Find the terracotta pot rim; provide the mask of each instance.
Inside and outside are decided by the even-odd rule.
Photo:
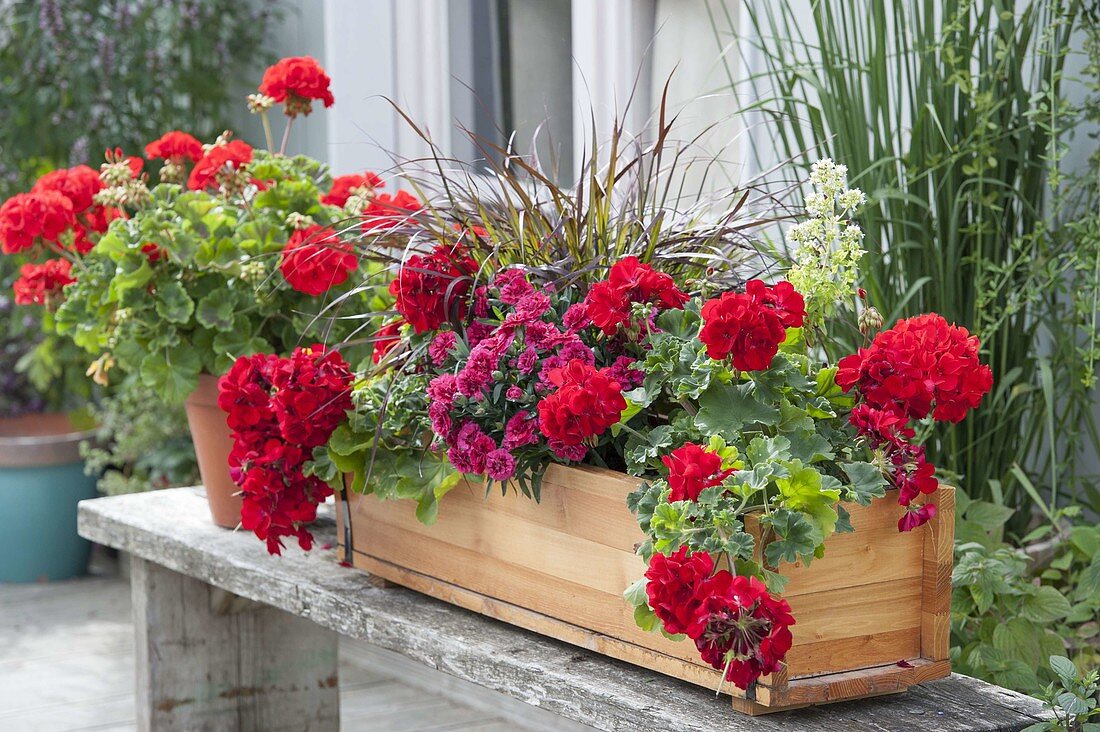
[[[0,434],[0,468],[42,467],[80,462],[79,444],[84,441],[95,438],[96,429],[77,430],[71,427],[67,415],[56,413],[38,413],[15,418],[0,419],[0,424],[8,421],[10,430],[18,430],[21,422],[29,426],[37,423],[38,427],[25,434]]]

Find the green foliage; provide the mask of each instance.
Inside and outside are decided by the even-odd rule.
[[[953,635],[961,645],[953,650],[953,662],[958,672],[979,676],[1014,689],[1033,690],[1041,686],[1037,672],[1046,656],[1065,652],[1062,640],[1050,627],[1055,621],[1063,619],[1070,609],[1069,601],[1054,588],[1036,586],[1026,578],[1027,556],[1020,551],[1005,547],[990,549],[974,542],[957,546],[953,576],[952,621]]]
[[[668,419],[651,423],[634,408],[627,408],[619,427],[628,434],[623,453],[630,473],[641,476],[669,475],[660,457],[691,441],[720,456],[724,470],[733,470],[720,484],[703,490],[697,500],[670,501],[671,489],[665,477],[645,482],[627,501],[647,538],[638,551],[647,560],[656,552],[668,555],[687,545],[691,551],[707,551],[743,573],[759,575],[776,592],[784,585],[783,565],[796,562],[807,564],[823,555],[825,541],[833,532],[853,530],[841,500],[866,504],[885,493],[887,482],[880,467],[865,460],[868,450],[852,436],[840,412],[851,399],[837,390],[833,382],[834,369],[818,369],[807,356],[807,343],[793,336],[764,372],[731,373],[727,363],[709,359],[698,337],[699,318],[691,304],[684,312],[667,312],[659,323],[662,331],[648,335],[652,347],[643,363],[644,385],[627,394],[632,407],[645,407],[647,414],[664,414]],[[760,546],[746,528],[745,519],[749,513],[758,514]]]
[[[1056,515],[1057,524],[1064,527],[1059,536],[1050,537],[1050,525],[1041,527],[1027,537],[1029,541],[1052,538],[1050,551],[1033,548],[1034,557],[1001,541],[1011,511],[998,504],[971,500],[960,491],[957,495],[958,524],[952,607],[952,654],[956,669],[1028,693],[1039,695],[1044,685],[1053,679],[1044,662],[1048,656],[1069,654],[1082,669],[1100,666],[1100,597],[1096,585],[1100,564],[1100,526],[1066,524],[1076,511]]]
[[[354,473],[351,489],[363,493],[372,493],[384,499],[411,499],[417,502],[417,518],[427,524],[433,523],[438,513],[438,500],[463,478],[448,462],[444,453],[428,449],[432,434],[427,412],[427,386],[430,379],[426,374],[390,374],[356,383],[353,395],[355,405],[346,423],[337,428],[326,447],[318,448],[318,459],[330,461],[340,473]]]
[[[1066,180],[1058,171],[1069,137],[1083,117],[1098,117],[1098,8],[1085,0],[1043,0],[1019,5],[998,0],[947,0],[943,2],[860,0],[813,3],[801,14],[790,3],[747,2],[748,26],[740,28],[731,16],[713,18],[720,48],[754,47],[763,66],[748,82],[760,100],[745,111],[766,116],[773,124],[759,125],[779,154],[805,168],[824,153],[848,164],[852,180],[874,200],[860,212],[872,253],[863,259],[861,284],[889,323],[901,316],[931,311],[971,328],[982,340],[982,358],[994,369],[995,389],[965,423],[943,427],[929,443],[931,461],[960,477],[976,497],[1022,509],[1032,501],[1025,478],[1042,492],[1090,499],[1100,508],[1100,496],[1080,467],[1082,450],[1099,442],[1092,416],[1100,264],[1100,210],[1095,155],[1083,181]],[[1064,95],[1071,38],[1083,39],[1090,58],[1084,77],[1093,95],[1079,108]],[[1012,531],[1025,532],[1029,512],[1020,510],[1009,523]],[[854,333],[836,334],[850,350]]]
[[[261,44],[279,11],[278,4],[216,0],[186,2],[179,0],[13,0],[0,6],[0,86],[6,92],[0,115],[0,199],[30,185],[34,178],[50,169],[83,163],[97,164],[104,149],[120,146],[129,154],[139,154],[144,145],[170,129],[181,129],[207,140],[227,128],[234,83],[265,56]]]
[[[98,488],[107,495],[137,492],[153,489],[198,484],[199,478],[193,445],[182,407],[159,404],[156,394],[132,377],[121,382],[111,394],[92,407],[91,413],[97,424],[96,440],[81,444],[81,454],[85,461],[85,471],[91,475],[99,475]]]
[[[57,329],[91,354],[110,354],[124,371],[140,374],[142,382],[169,403],[179,403],[197,386],[199,373],[223,373],[237,357],[259,352],[287,353],[299,342],[342,338],[353,332],[358,321],[333,317],[337,311],[326,311],[351,285],[334,288],[316,299],[292,289],[278,271],[281,253],[292,231],[288,219],[292,215],[309,216],[320,225],[332,225],[344,217],[343,210],[322,205],[317,198],[331,183],[325,166],[304,156],[290,158],[258,152],[248,174],[265,178],[266,189],[247,200],[182,189],[176,184],[160,184],[151,191],[151,201],[128,218],[116,220],[85,261],[56,316]],[[153,261],[146,250],[154,244],[164,255]],[[373,293],[363,288],[356,303],[365,305]]]
[[[1081,673],[1071,660],[1061,655],[1050,655],[1048,664],[1056,679],[1043,689],[1041,697],[1054,715],[1054,719],[1029,726],[1022,732],[1100,732],[1100,722],[1092,721],[1100,719],[1100,670],[1094,668],[1086,673]]]

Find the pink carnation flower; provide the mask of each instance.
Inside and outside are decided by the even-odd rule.
[[[485,474],[490,478],[494,480],[503,481],[511,478],[515,472],[515,459],[507,450],[501,449],[496,449],[489,452],[485,458]]]
[[[434,336],[428,348],[428,353],[432,361],[435,366],[440,366],[447,358],[456,345],[457,337],[453,331],[441,331]]]
[[[511,450],[534,443],[538,441],[538,420],[525,410],[521,410],[508,420],[505,426],[505,436],[501,444],[504,449]]]

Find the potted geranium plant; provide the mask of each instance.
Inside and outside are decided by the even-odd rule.
[[[162,161],[158,184],[150,188],[144,179],[122,176],[125,161],[115,156],[103,169],[108,186],[97,194],[97,201],[126,208],[129,215],[116,219],[74,269],[57,316],[58,329],[96,357],[92,370],[103,378],[111,367],[134,373],[168,403],[185,401],[202,476],[216,524],[234,528],[241,521],[240,500],[227,466],[231,444],[224,416],[217,407],[217,380],[237,357],[257,352],[289,353],[302,338],[343,340],[360,325],[357,320],[336,318],[336,306],[361,277],[349,278],[361,265],[342,233],[343,221],[367,207],[382,182],[375,176],[350,176],[333,181],[325,165],[309,158],[255,148],[227,133],[206,146],[184,132],[172,131],[146,146],[147,157]],[[285,58],[266,71],[259,93],[249,96],[249,108],[262,115],[268,131],[267,111],[279,103],[285,108],[288,129],[298,115],[309,114],[313,100],[332,105],[328,76],[312,58]]]
[[[410,220],[411,234],[391,286],[398,316],[382,330],[391,339],[378,367],[359,376],[306,352],[306,380],[253,379],[221,396],[232,421],[265,410],[278,415],[280,402],[323,381],[313,400],[334,407],[295,448],[318,446],[299,474],[338,485],[344,472],[361,499],[341,518],[352,525],[353,562],[380,576],[497,617],[692,681],[731,689],[747,712],[896,690],[946,673],[952,490],[941,487],[921,448],[935,421],[959,421],[989,390],[993,377],[978,359],[976,338],[933,314],[901,321],[879,334],[883,319],[860,301],[854,282],[863,234],[849,218],[864,200],[831,160],[814,167],[808,219],[790,231],[798,263],[786,276],[738,278],[729,256],[743,249],[746,223],[735,219],[747,197],[732,196],[734,213],[698,206],[686,217],[643,180],[637,196],[615,194],[626,169],[645,169],[646,153],[627,166],[615,158],[588,178],[590,205],[577,209],[579,196],[531,195],[518,205],[520,183],[493,199],[481,190],[469,201],[428,202],[432,213]],[[866,348],[837,362],[827,356],[827,337],[843,321],[837,305],[858,313]],[[304,494],[257,466],[245,466],[243,479],[296,506]],[[852,564],[875,550],[889,557],[874,568]],[[304,524],[289,522],[285,533],[309,544]],[[849,605],[856,586],[867,609]],[[416,500],[414,512],[391,498]]]

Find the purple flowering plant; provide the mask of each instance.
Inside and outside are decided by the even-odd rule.
[[[645,374],[632,366],[642,354],[640,344],[625,338],[604,338],[592,326],[578,288],[541,283],[536,287],[523,269],[507,269],[473,293],[473,320],[460,337],[452,330],[442,330],[433,335],[426,351],[435,377],[428,384],[428,414],[437,445],[457,471],[469,475],[484,475],[488,485],[513,482],[524,495],[537,497],[540,475],[549,462],[616,461],[613,436],[604,434],[590,444],[568,444],[539,432],[538,403],[557,387],[553,382],[555,372],[576,361],[592,366],[610,364],[606,373],[626,390],[639,386]]]

